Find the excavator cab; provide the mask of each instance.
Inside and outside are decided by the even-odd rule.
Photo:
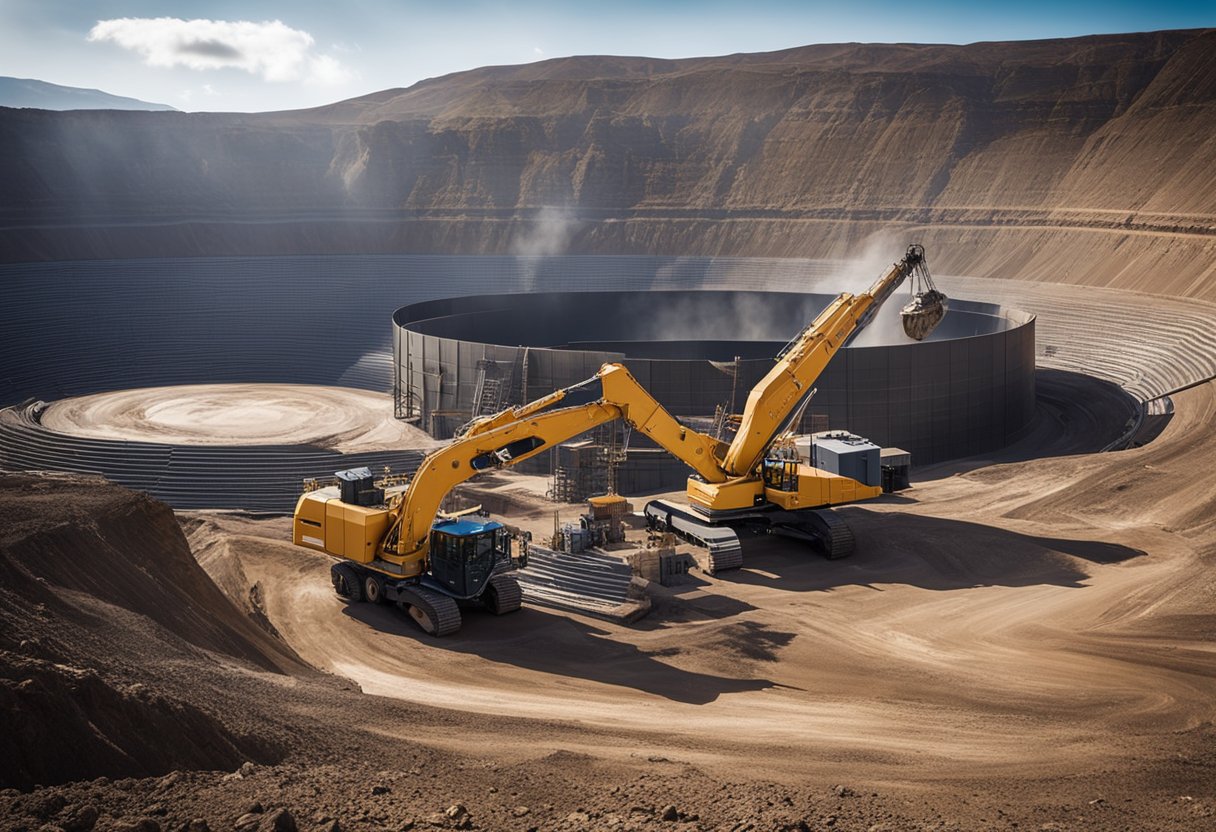
[[[763,479],[766,488],[788,492],[796,492],[798,488],[798,475],[799,463],[797,459],[792,460],[783,458],[769,457],[764,460],[763,467]]]
[[[480,594],[496,570],[509,567],[511,559],[511,538],[506,528],[500,523],[477,516],[463,516],[458,518],[437,520],[432,527],[429,550],[431,577],[442,586],[445,592],[456,598],[470,598]]]

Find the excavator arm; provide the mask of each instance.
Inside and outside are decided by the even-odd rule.
[[[384,539],[383,554],[391,558],[408,558],[425,553],[430,530],[444,497],[456,486],[486,470],[513,466],[559,443],[620,417],[693,468],[711,483],[726,479],[715,457],[725,449],[720,442],[680,424],[619,364],[604,364],[593,379],[600,382],[603,396],[595,402],[569,407],[557,407],[574,388],[560,390],[522,406],[501,411],[470,423],[453,442],[425,458],[404,495],[394,508],[391,525]]]
[[[895,263],[863,294],[843,293],[816,317],[784,350],[771,370],[750,392],[737,433],[721,461],[721,467],[730,478],[748,476],[756,470],[772,443],[783,430],[831,359],[848,340],[871,320],[882,304],[924,261],[923,247],[912,244],[903,258]],[[905,330],[913,335],[913,329],[905,313]]]
[[[294,540],[300,545],[366,564],[398,577],[411,577],[426,571],[432,527],[444,498],[456,486],[485,471],[513,466],[563,441],[620,417],[622,409],[603,400],[573,407],[547,409],[563,397],[553,394],[515,411],[513,418],[497,413],[426,457],[402,494],[391,500],[389,507],[350,505],[319,492],[305,493],[296,504]]]
[[[417,471],[396,511],[396,518],[386,538],[386,553],[405,556],[425,549],[431,528],[444,498],[454,487],[487,470],[513,466],[559,443],[620,417],[621,409],[602,400],[588,404],[551,410],[539,413],[529,411],[521,418],[457,440],[426,457]]]
[[[690,467],[708,483],[724,482],[728,477],[717,460],[726,450],[725,444],[682,424],[642,387],[622,365],[606,364],[597,374],[603,386],[604,399],[620,407],[623,417],[633,426]]]
[[[864,294],[841,294],[785,348],[770,371],[751,392],[737,432],[730,446],[681,424],[619,364],[605,364],[596,375],[603,389],[600,401],[586,406],[594,421],[579,428],[580,407],[545,412],[563,400],[570,391],[561,389],[529,404],[497,413],[471,423],[453,446],[437,453],[478,454],[486,451],[458,450],[461,442],[474,442],[476,448],[512,443],[512,464],[553,444],[615,418],[622,418],[691,468],[699,477],[690,481],[690,496],[713,502],[702,495],[693,495],[693,489],[713,493],[741,488],[750,494],[758,484],[752,478],[776,436],[785,428],[832,357],[857,332],[870,322],[881,306],[908,277],[919,271],[931,288],[921,245],[911,245],[901,260],[893,264]],[[426,499],[413,514],[418,519],[408,524],[409,536],[416,541],[424,536],[442,495],[460,481],[420,483],[420,494],[439,489],[438,500]],[[906,306],[903,325],[910,337],[923,338],[941,317],[927,321],[923,308],[910,317]],[[540,445],[521,456],[525,434]],[[428,460],[423,469],[441,471]]]

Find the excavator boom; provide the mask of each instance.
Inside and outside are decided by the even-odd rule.
[[[425,570],[431,531],[443,499],[456,486],[484,471],[513,466],[555,445],[615,419],[624,419],[678,457],[710,482],[721,482],[725,477],[716,459],[725,449],[721,442],[680,425],[620,364],[605,364],[590,382],[599,381],[603,395],[593,403],[557,408],[573,388],[556,391],[532,402],[479,419],[466,427],[450,444],[426,456],[404,493],[388,508],[349,506],[326,496],[305,494],[298,503],[296,514],[296,540],[297,544],[405,574],[418,574]]]
[[[621,417],[621,410],[614,405],[599,401],[588,404],[528,414],[523,420],[511,422],[479,435],[456,441],[426,457],[412,480],[398,511],[399,524],[390,529],[389,538],[397,555],[406,555],[425,549],[433,521],[445,496],[456,486],[484,471],[513,466],[559,443]]]
[[[755,471],[779,433],[786,427],[790,417],[809,393],[813,384],[840,348],[858,331],[871,321],[882,304],[924,260],[923,247],[910,245],[905,257],[895,263],[863,294],[843,293],[816,317],[785,349],[769,372],[751,391],[737,432],[722,461],[722,468],[729,477],[748,476]]]

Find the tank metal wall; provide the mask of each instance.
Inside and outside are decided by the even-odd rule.
[[[955,340],[924,343],[906,347],[868,347],[841,350],[817,382],[817,392],[806,412],[826,416],[830,427],[845,427],[882,445],[899,447],[911,452],[916,465],[979,454],[1005,447],[1023,434],[1033,417],[1035,400],[1034,361],[1034,318],[1027,317],[1026,322],[1010,330]]]
[[[1002,310],[1002,321],[989,332],[954,339],[871,347],[852,346],[841,350],[816,382],[816,393],[803,420],[807,430],[815,416],[825,416],[831,429],[846,428],[884,446],[896,446],[911,452],[916,465],[990,452],[1011,443],[1025,431],[1034,413],[1034,318],[1024,313]],[[482,337],[520,335],[516,308],[477,309],[474,299],[432,301],[399,309],[394,316],[395,373],[401,396],[408,399],[423,428],[446,438],[471,416],[481,361],[492,360],[513,380],[506,403],[519,404],[590,378],[605,361],[623,362],[645,388],[677,416],[711,417],[719,404],[742,410],[749,390],[772,366],[772,358],[726,361],[635,358],[620,351],[552,349],[541,346],[502,346],[459,338],[475,332]],[[571,395],[568,405],[599,395],[595,384],[583,396]],[[780,344],[761,345],[764,353],[775,356]],[[730,348],[717,344],[706,347],[712,352]]]

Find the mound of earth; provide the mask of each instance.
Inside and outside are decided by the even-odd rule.
[[[292,652],[236,610],[193,559],[181,529],[167,506],[87,476],[0,475],[0,699],[10,722],[5,730],[6,753],[0,756],[0,783],[23,786],[99,775],[148,775],[181,767],[228,768],[248,759],[274,761],[284,753],[283,725],[268,730],[244,708],[231,708],[241,684],[228,677],[237,666],[258,678],[279,677],[305,669]]]

